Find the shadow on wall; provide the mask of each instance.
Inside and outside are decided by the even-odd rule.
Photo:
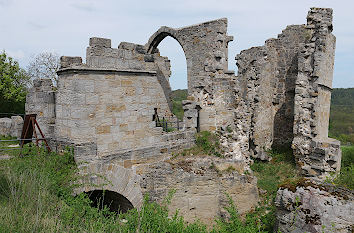
[[[108,207],[111,212],[121,213],[125,213],[129,210],[135,208],[132,204],[127,198],[120,194],[119,193],[107,190],[92,190],[94,191],[85,192],[89,197],[92,202],[90,206],[102,209],[106,206]]]
[[[286,74],[285,89],[285,93],[284,102],[276,113],[274,119],[274,132],[273,143],[272,147],[280,147],[283,145],[289,145],[290,147],[292,141],[294,137],[293,133],[294,117],[294,106],[295,90],[295,86],[298,70],[298,57],[297,55],[292,59],[290,67],[287,71]]]

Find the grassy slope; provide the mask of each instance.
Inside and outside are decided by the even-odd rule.
[[[332,90],[331,106],[330,117],[329,136],[335,138],[339,140],[344,144],[349,144],[354,145],[354,88],[336,88]]]
[[[118,215],[114,213],[109,212],[108,209],[100,210],[90,206],[91,201],[84,193],[75,197],[72,195],[76,177],[76,166],[72,154],[67,152],[63,155],[52,154],[48,155],[43,151],[37,151],[34,147],[30,150],[25,148],[24,157],[17,157],[7,160],[0,160],[0,232],[205,232],[206,227],[197,222],[190,224],[185,223],[182,217],[176,215],[174,218],[168,218],[168,214],[166,205],[160,205],[146,201],[141,212],[134,209],[127,214]]]
[[[167,205],[171,197],[170,195],[163,204],[149,202],[147,196],[141,211],[134,209],[125,214],[109,213],[108,208],[101,210],[90,206],[91,201],[84,193],[74,197],[72,194],[76,178],[76,166],[71,153],[67,152],[62,155],[53,154],[48,155],[42,150],[38,150],[34,147],[28,148],[23,151],[24,157],[15,156],[11,159],[0,161],[0,232],[177,232],[208,232],[205,225],[198,222],[188,224],[177,213],[169,218]],[[231,216],[229,220],[217,220],[211,232],[260,232],[261,227],[256,222],[256,218],[249,217],[246,224],[241,222],[234,205],[230,202],[228,211]]]
[[[183,118],[184,113],[183,111],[182,104],[182,100],[186,100],[188,95],[187,90],[185,89],[178,89],[180,90],[176,90],[172,91],[171,97],[173,106],[173,111],[172,109],[173,114],[175,114],[181,121]]]
[[[330,121],[329,132],[329,136],[336,138],[342,142],[342,144],[350,144],[354,145],[354,88],[334,88],[332,94],[331,102]]]
[[[265,230],[271,232],[274,226],[275,216],[274,200],[278,189],[281,184],[292,182],[300,178],[300,175],[296,169],[291,150],[279,152],[273,151],[272,154],[273,160],[270,162],[255,161],[251,167],[258,179],[258,187],[265,191],[260,192],[262,200],[261,204],[257,212],[264,224]],[[334,180],[329,179],[328,182],[354,190],[354,146],[342,146],[342,163],[341,174]]]

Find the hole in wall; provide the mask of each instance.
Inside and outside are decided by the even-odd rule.
[[[107,190],[92,190],[94,191],[85,192],[88,196],[92,202],[91,206],[99,209],[103,209],[106,205],[108,207],[111,212],[121,213],[125,213],[129,210],[135,208],[132,204],[127,198],[120,194],[116,192]]]
[[[182,101],[187,99],[188,93],[187,91],[188,87],[187,68],[187,64],[185,54],[181,46],[176,39],[168,36],[162,40],[158,46],[161,56],[166,56],[170,60],[171,70],[171,75],[169,79],[169,84],[171,88],[172,92],[169,97],[172,103],[172,110],[173,114],[180,120],[184,119],[183,118],[184,112],[182,106]]]
[[[170,85],[172,90],[185,89],[189,88],[188,87],[187,78],[187,67],[185,55],[183,50],[180,44],[173,38],[168,36],[162,40],[158,46],[161,56],[166,56],[170,60],[171,68],[171,75],[169,79]]]

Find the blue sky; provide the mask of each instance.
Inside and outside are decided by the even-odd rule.
[[[139,1],[101,0],[0,0],[0,50],[4,50],[11,56],[17,59],[22,67],[26,67],[31,58],[36,54],[46,51],[56,52],[60,55],[85,57],[85,52],[89,38],[94,36],[112,39],[112,47],[116,47],[123,41],[145,44],[153,33],[161,26],[180,27],[224,17],[228,17],[228,34],[234,36],[234,41],[229,43],[229,69],[236,70],[235,57],[240,51],[255,46],[263,45],[265,40],[276,37],[289,24],[305,24],[307,12],[311,6],[334,8],[334,33],[337,38],[335,69],[333,83],[333,87],[354,87],[354,0],[296,0],[250,0],[246,1],[232,0],[172,0],[143,0]],[[185,56],[181,48],[176,41],[167,37],[159,46],[161,54],[170,58],[172,67],[171,85],[174,89],[187,87]]]

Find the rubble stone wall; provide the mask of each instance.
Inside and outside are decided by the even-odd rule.
[[[37,79],[33,81],[33,87],[29,89],[29,91],[27,95],[26,100],[25,108],[26,114],[37,114],[36,119],[42,131],[46,138],[50,138],[54,137],[54,130],[56,115],[56,93],[53,89],[52,81],[49,79]]]
[[[179,208],[179,214],[183,215],[186,220],[190,222],[198,218],[203,222],[210,226],[214,224],[214,219],[219,216],[226,217],[227,215],[224,208],[228,203],[228,194],[237,205],[238,212],[243,216],[250,210],[254,209],[258,201],[257,179],[253,176],[244,174],[244,165],[222,158],[214,158],[209,156],[203,157],[183,157],[181,156],[156,163],[144,168],[138,168],[137,171],[142,177],[141,187],[143,193],[149,193],[150,198],[155,201],[160,201],[164,199],[171,190],[175,190],[169,209],[172,214]]]
[[[23,118],[20,116],[13,116],[10,118],[6,118],[8,117],[2,118],[0,118],[0,135],[3,136],[9,136],[19,138],[21,137],[21,134],[23,126]]]
[[[297,77],[298,55],[300,47],[300,43],[304,42],[306,36],[305,25],[290,25],[275,39],[269,39],[264,46],[256,47],[243,51],[236,57],[238,69],[238,75],[240,92],[239,94],[244,100],[246,104],[240,108],[236,114],[242,115],[247,118],[249,122],[249,147],[251,155],[256,158],[265,159],[269,158],[265,152],[275,146],[282,146],[291,143],[293,138],[294,96],[295,94],[295,82]],[[242,114],[246,111],[246,117]]]
[[[335,44],[335,38],[331,33],[333,28],[332,23],[332,9],[324,8],[313,8],[309,11],[307,27],[308,38],[306,42],[302,44],[301,52],[299,55],[299,70],[297,80],[296,79],[294,114],[294,138],[292,146],[297,163],[304,175],[323,179],[332,172],[339,172],[340,168],[341,158],[340,142],[336,140],[328,138],[328,133],[329,115],[333,73]]]

